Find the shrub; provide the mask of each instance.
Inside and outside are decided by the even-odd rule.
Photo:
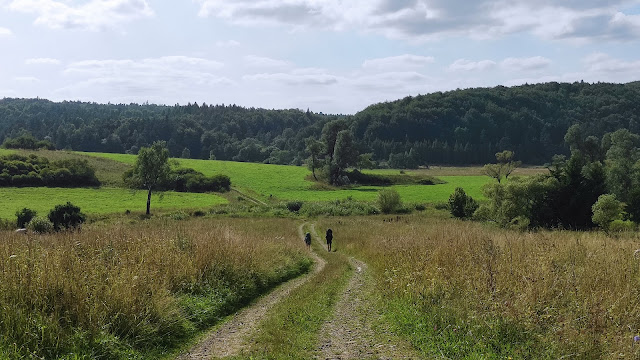
[[[378,194],[378,198],[377,202],[380,209],[383,213],[391,213],[400,208],[402,204],[401,201],[400,196],[396,190],[392,189],[382,189]]]
[[[415,206],[415,210],[419,211],[423,211],[426,210],[426,205],[422,204],[416,204]]]
[[[302,208],[303,204],[303,202],[301,201],[290,201],[286,203],[286,205],[287,209],[291,212],[297,212]]]
[[[592,221],[606,231],[608,231],[610,225],[614,220],[618,220],[621,216],[623,206],[621,202],[617,200],[615,195],[606,194],[600,196],[596,202],[592,207],[593,214]]]
[[[27,208],[23,208],[23,209],[16,212],[17,222],[16,224],[18,228],[24,228],[28,222],[29,223],[37,214],[36,211]]]
[[[613,220],[609,225],[609,231],[614,232],[631,232],[635,231],[637,225],[633,222],[628,220],[627,221],[619,220]]]
[[[54,231],[54,226],[52,222],[48,219],[43,217],[34,217],[27,225],[27,229],[36,233],[49,233]]]
[[[454,217],[462,219],[466,219],[471,218],[478,207],[478,203],[471,197],[467,195],[461,187],[457,187],[454,192],[450,197],[448,202],[449,206],[449,210]]]
[[[75,228],[79,226],[86,220],[86,216],[82,213],[81,214],[80,208],[76,206],[69,202],[65,203],[67,204],[61,205],[56,205],[54,209],[51,210],[48,216],[49,220],[53,223],[54,228],[57,232],[63,228],[66,229],[70,229]]]

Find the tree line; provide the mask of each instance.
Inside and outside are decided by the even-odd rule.
[[[640,134],[640,83],[615,84],[605,83],[551,83],[544,84],[459,90],[422,95],[373,105],[354,115],[330,115],[298,110],[270,110],[227,105],[188,104],[171,106],[140,104],[102,104],[68,101],[57,103],[40,99],[17,99],[7,98],[0,100],[0,141],[17,138],[27,133],[32,134],[37,141],[48,141],[57,149],[137,154],[140,148],[150,146],[157,140],[165,141],[171,157],[182,157],[301,165],[308,156],[306,138],[320,139],[325,124],[337,120],[344,121],[351,133],[354,146],[360,154],[370,153],[372,161],[379,167],[408,168],[438,164],[483,164],[493,161],[495,153],[511,149],[518,159],[527,164],[543,164],[555,154],[570,156],[570,149],[564,142],[564,135],[572,124],[580,124],[585,135],[599,137],[623,128],[635,134]]]

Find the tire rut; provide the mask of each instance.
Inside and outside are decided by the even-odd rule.
[[[420,358],[409,344],[392,333],[381,320],[377,309],[370,299],[375,291],[374,280],[369,273],[367,265],[363,262],[354,258],[348,259],[354,272],[337,304],[332,318],[323,325],[320,331],[321,344],[317,350],[316,359],[336,359],[416,359]],[[315,229],[311,227],[315,234]]]
[[[313,270],[309,273],[291,280],[277,287],[270,293],[260,298],[253,304],[240,310],[229,320],[213,331],[204,339],[188,351],[178,356],[175,360],[200,360],[238,355],[248,347],[247,340],[256,330],[258,325],[271,308],[287,296],[295,289],[307,281],[316,274],[323,270],[326,264],[325,260],[321,258],[312,250],[311,255],[315,262]],[[298,227],[299,238],[303,239],[303,229],[305,222]]]

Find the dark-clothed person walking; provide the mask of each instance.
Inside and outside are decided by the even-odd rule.
[[[331,229],[328,229],[326,233],[326,239],[328,252],[331,252],[332,242],[333,238],[333,234]]]

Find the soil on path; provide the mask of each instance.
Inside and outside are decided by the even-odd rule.
[[[271,308],[287,296],[292,291],[307,281],[325,267],[326,261],[312,251],[311,254],[315,262],[313,270],[307,274],[289,281],[281,285],[267,295],[261,298],[249,307],[244,308],[235,314],[231,319],[215,330],[189,351],[178,356],[176,360],[200,360],[239,355],[243,349],[247,349],[248,345],[248,340],[251,334],[255,333],[257,326]],[[305,224],[303,224],[297,229],[302,242],[303,236],[303,228]]]
[[[321,343],[315,359],[421,359],[409,344],[392,333],[388,327],[380,318],[379,312],[374,303],[375,293],[375,283],[365,263],[351,257],[349,260],[354,272],[343,294],[337,303],[332,318],[324,324],[320,332]]]

